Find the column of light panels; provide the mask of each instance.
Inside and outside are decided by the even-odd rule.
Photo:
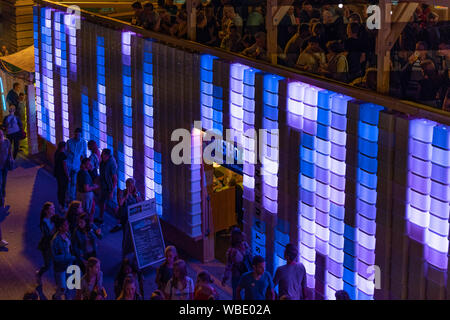
[[[204,130],[212,130],[214,127],[213,118],[214,114],[213,109],[213,70],[213,65],[214,59],[218,59],[216,57],[209,55],[201,55],[200,62],[200,73],[201,107],[201,116],[202,126]]]
[[[42,102],[41,98],[42,92],[42,88],[40,68],[40,58],[39,35],[40,26],[39,21],[39,15],[40,11],[39,7],[35,6],[33,8],[33,22],[34,44],[34,48],[35,70],[35,77],[36,99],[36,107],[37,125],[38,133],[41,137],[43,134],[42,107]],[[4,104],[4,108],[6,111],[6,104]],[[3,89],[3,82],[2,84],[2,91]],[[42,15],[42,9],[41,12]]]
[[[69,70],[73,81],[76,81],[77,67],[77,29],[74,27],[66,27],[66,33],[68,37],[68,47],[69,51],[68,51]]]
[[[280,266],[284,265],[287,262],[284,258],[284,253],[286,245],[290,243],[289,232],[289,222],[282,219],[278,219],[277,226],[275,230],[274,256],[274,271]]]
[[[61,85],[61,112],[62,134],[63,140],[66,141],[70,138],[69,127],[68,93],[68,79],[67,48],[67,44],[66,27],[64,23],[64,19],[65,15],[61,12],[55,12],[55,19],[54,23],[55,35],[55,63],[59,68],[60,79]]]
[[[345,161],[346,153],[346,142],[347,136],[346,131],[342,129],[346,126],[347,103],[351,98],[339,94],[331,96],[330,100],[331,106],[331,116],[340,120],[336,122],[331,121],[330,132],[331,149],[330,158],[330,239],[328,249],[328,270],[326,274],[326,297],[331,300],[335,298],[335,291],[344,289],[343,275],[344,271],[344,234],[345,224],[344,220],[345,210],[345,185],[346,165]]]
[[[144,43],[143,66],[143,99],[144,103],[143,107],[144,123],[144,156],[145,178],[145,195],[147,199],[155,198],[155,180],[154,147],[154,126],[153,111],[154,107],[153,100],[153,66],[152,43],[151,41],[145,39]]]
[[[106,99],[106,90],[105,67],[105,41],[104,37],[97,36],[96,39],[97,68],[97,100],[94,104],[94,113],[97,118],[95,122],[96,123],[98,132],[97,137],[100,149],[109,148],[108,142],[107,127]]]
[[[43,63],[42,66],[42,83],[41,100],[42,122],[43,124],[42,137],[53,144],[56,144],[55,127],[54,85],[53,80],[53,55],[52,22],[52,14],[53,10],[48,8],[43,8],[41,18],[41,30],[42,58]]]
[[[91,133],[90,119],[90,115],[89,98],[87,94],[83,93],[81,95],[81,106],[82,126],[82,130],[83,138],[87,141],[91,140],[91,136],[90,131]]]
[[[244,197],[248,200],[252,202],[255,200],[255,170],[256,158],[257,156],[255,143],[256,139],[255,124],[255,76],[258,70],[252,69],[247,69],[244,71],[243,86],[243,134],[244,138],[243,153],[243,177]]]
[[[233,138],[236,143],[241,147],[243,146],[244,120],[244,108],[243,110],[244,98],[244,71],[249,67],[239,64],[232,64],[230,67],[230,71],[231,75],[230,80],[230,127],[233,131]]]
[[[430,212],[431,174],[431,163],[432,153],[433,129],[436,123],[428,120],[420,119],[415,119],[410,121],[409,144],[409,161],[406,217],[409,225],[408,232],[410,237],[419,242],[424,243],[426,230],[429,226],[430,218],[429,210]]]
[[[357,213],[356,217],[357,235],[357,286],[358,290],[357,295],[358,300],[372,300],[374,293],[374,281],[367,279],[368,271],[369,266],[374,266],[375,262],[375,248],[376,240],[375,236],[376,228],[377,179],[378,165],[378,140],[379,132],[378,128],[379,114],[383,107],[372,104],[361,104],[359,111],[358,134],[358,162],[356,191]]]
[[[450,195],[450,126],[438,125],[433,128],[431,167],[431,182],[430,205],[430,220],[426,235],[427,253],[426,259],[428,263],[442,270],[448,269],[448,254],[449,242],[448,237],[449,233]]]
[[[330,139],[331,119],[331,106],[330,99],[336,93],[321,89],[318,93],[317,125],[316,148],[316,191],[315,198],[316,220],[316,253],[322,254],[324,258],[322,266],[318,265],[321,278],[317,279],[319,275],[316,271],[316,281],[323,281],[323,290],[319,294],[326,296],[326,280],[328,270],[335,275],[342,277],[339,273],[340,267],[336,268],[336,264],[333,260],[328,258],[330,242],[330,210],[331,158],[331,143]]]
[[[272,214],[277,214],[278,208],[278,186],[279,144],[278,121],[278,96],[279,82],[282,78],[275,75],[269,74],[264,76],[263,84],[263,114],[262,129],[266,129],[263,135],[263,140],[261,144],[263,149],[261,162],[262,164],[261,170],[262,180],[262,189],[263,207]]]
[[[132,95],[131,59],[131,40],[132,32],[122,32],[122,68],[123,90],[123,163],[122,168],[123,172],[119,174],[119,180],[122,184],[121,188],[125,187],[125,181],[129,178],[133,178],[133,127],[132,102],[133,104]]]
[[[201,173],[202,151],[202,143],[201,130],[197,128],[193,128],[191,132],[191,154],[190,177],[190,191],[189,211],[185,214],[189,215],[186,225],[186,233],[192,237],[201,236],[202,232],[201,227],[201,216],[202,212],[201,203],[201,192],[202,188],[201,183]]]
[[[317,110],[318,90],[312,86],[307,86],[300,89],[300,95],[303,90],[304,97],[297,97],[303,101],[303,129],[301,133],[300,158],[299,189],[300,209],[299,213],[300,229],[299,231],[300,237],[299,249],[300,253],[300,260],[305,266],[307,277],[307,286],[310,288],[315,288],[315,282],[314,278],[315,274],[316,242],[316,222],[315,224],[316,216],[315,200],[316,184],[315,173],[316,153],[315,155],[316,143],[315,139],[317,128]]]

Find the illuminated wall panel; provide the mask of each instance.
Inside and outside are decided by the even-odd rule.
[[[316,270],[316,207],[315,199],[316,187],[316,169],[315,171],[316,158],[317,110],[318,90],[310,86],[300,88],[298,99],[303,100],[303,129],[301,133],[300,158],[299,189],[300,197],[299,211],[300,231],[300,241],[299,245],[300,257],[300,261],[304,264],[307,275],[307,284],[309,288],[315,288],[315,280],[314,278]]]
[[[108,148],[112,150],[112,146],[108,146],[107,127],[106,98],[106,90],[105,67],[105,41],[104,37],[97,36],[96,41],[97,67],[97,100],[94,104],[94,113],[98,120],[94,122],[97,128],[97,134],[96,136],[98,145],[100,149]]]
[[[345,160],[346,152],[346,143],[347,135],[345,127],[346,127],[347,103],[352,98],[337,94],[330,97],[331,119],[335,118],[338,121],[332,121],[329,130],[331,144],[330,161],[330,237],[328,249],[329,251],[328,262],[328,270],[326,276],[326,281],[327,285],[326,292],[327,299],[335,299],[335,291],[344,289],[344,235],[345,225],[344,221],[345,209],[345,186],[346,164]]]
[[[281,77],[269,74],[264,76],[263,109],[263,115],[262,128],[266,129],[262,137],[260,136],[263,140],[261,145],[263,149],[261,161],[262,165],[261,169],[262,183],[263,207],[272,214],[277,214],[278,208],[278,167],[279,145],[278,118],[278,97],[279,81],[283,79]]]
[[[244,72],[248,67],[240,64],[231,64],[230,67],[231,74],[230,81],[230,121],[229,128],[234,129],[233,136],[235,141],[241,148],[243,145],[244,139],[243,135],[244,131]]]
[[[201,117],[202,125],[203,129],[208,130],[212,130],[214,127],[214,123],[213,119],[215,114],[213,107],[214,103],[213,90],[214,87],[213,82],[213,62],[216,57],[209,55],[202,55],[200,61],[200,67],[201,69],[200,74],[201,104]]]
[[[41,95],[42,87],[40,67],[40,48],[39,44],[40,36],[44,33],[40,30],[39,17],[39,8],[35,6],[33,10],[34,48],[35,64],[35,77],[36,99],[36,109],[37,123],[38,133],[41,137],[43,134],[42,109],[42,104]],[[6,111],[6,104],[4,104],[4,108]],[[2,83],[2,93],[3,91],[3,81]]]
[[[55,32],[55,63],[58,68],[59,66],[59,71],[61,87],[61,113],[62,135],[63,140],[66,141],[70,138],[69,117],[68,90],[68,83],[67,42],[66,27],[64,23],[64,19],[65,15],[61,12],[55,12],[54,28]]]
[[[45,139],[53,144],[56,144],[55,127],[55,116],[54,93],[54,88],[53,73],[54,69],[53,44],[52,19],[53,9],[43,8],[41,12],[41,38],[42,60],[42,87],[40,91],[40,98],[38,112],[40,111],[42,115],[41,119],[42,125],[41,136]]]
[[[153,115],[154,111],[153,96],[153,66],[152,43],[151,41],[144,41],[143,72],[143,104],[144,126],[144,151],[145,181],[145,195],[146,199],[155,198],[155,173],[154,150],[154,122]]]
[[[2,105],[3,110],[6,111],[7,108],[5,98],[5,92],[4,87],[3,80],[0,76],[0,90]]]
[[[375,245],[376,241],[375,237],[376,225],[377,180],[378,164],[378,140],[379,132],[378,128],[379,114],[383,107],[371,104],[362,104],[359,111],[358,134],[358,158],[357,181],[356,192],[358,213],[356,217],[357,233],[357,276],[358,300],[362,300],[373,299],[374,291],[374,281],[367,279],[367,269],[375,264]]]

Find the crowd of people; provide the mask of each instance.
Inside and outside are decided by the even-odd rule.
[[[296,0],[278,23],[277,50],[277,63],[286,66],[323,76],[359,87],[373,90],[377,90],[377,59],[375,49],[377,30],[367,28],[367,5],[330,5],[323,1]],[[398,98],[416,101],[437,108],[450,110],[449,74],[450,70],[450,25],[448,21],[439,21],[439,17],[428,4],[420,4],[391,51],[391,75],[390,94]],[[206,0],[197,7],[196,34],[196,41],[206,45],[218,47],[226,50],[270,62],[274,60],[268,54],[266,39],[266,1],[254,0]],[[143,5],[139,2],[133,3],[134,15],[132,23],[150,30],[180,38],[188,38],[187,13],[185,4],[178,7],[170,0],[159,0],[157,8],[150,2]]]
[[[51,298],[55,300],[96,300],[111,299],[110,295],[119,300],[143,300],[145,288],[143,273],[138,267],[128,221],[128,207],[143,200],[137,189],[133,179],[127,179],[125,190],[118,189],[117,176],[117,164],[110,150],[105,148],[101,152],[94,140],[86,142],[82,137],[82,129],[76,128],[72,138],[65,142],[60,142],[54,156],[54,173],[57,183],[57,208],[53,202],[45,202],[40,211],[39,224],[41,235],[36,248],[41,252],[43,264],[36,272],[36,288],[24,294],[24,299],[47,299],[42,290],[42,276],[53,269],[56,290]],[[287,245],[285,253],[286,265],[279,267],[276,271],[274,277],[265,270],[265,259],[260,256],[252,256],[244,234],[237,226],[231,232],[231,245],[226,254],[227,261],[222,282],[223,287],[231,279],[234,300],[269,300],[277,298],[283,300],[301,300],[307,298],[306,275],[304,266],[298,262],[298,248],[291,244]],[[174,246],[168,246],[165,250],[165,261],[158,267],[155,278],[156,290],[151,293],[151,300],[217,300],[219,296],[210,273],[203,271],[198,274],[195,282],[188,274],[187,262],[179,258],[177,250]],[[102,229],[105,211],[110,212],[119,223],[109,232],[122,231],[122,242],[121,265],[117,272],[114,283],[114,292],[109,292],[105,289],[101,262],[98,256],[98,245],[103,236]],[[82,276],[79,289],[72,289],[67,287],[68,269],[78,266]],[[0,148],[8,151],[0,153],[0,168],[6,157],[13,160],[11,142],[3,137],[3,131],[0,130]],[[278,286],[279,295],[275,295],[274,289]]]

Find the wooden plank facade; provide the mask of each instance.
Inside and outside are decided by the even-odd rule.
[[[2,8],[4,42],[10,53],[16,52],[27,48],[33,44],[33,24],[32,20],[33,14],[33,0],[3,0],[1,4]]]
[[[66,94],[70,135],[76,127],[82,127],[86,137],[112,149],[119,165],[120,187],[129,174],[136,179],[139,190],[148,197],[155,197],[166,239],[201,260],[211,260],[211,219],[208,198],[212,182],[211,168],[200,161],[202,153],[201,131],[214,130],[225,136],[226,129],[233,129],[239,133],[234,145],[243,153],[243,181],[244,229],[253,253],[264,256],[270,273],[283,263],[284,246],[291,242],[299,245],[301,262],[305,265],[311,296],[320,299],[332,299],[336,290],[346,290],[353,299],[448,299],[448,220],[450,212],[450,128],[442,123],[400,112],[399,103],[379,104],[384,98],[355,90],[353,96],[347,95],[350,89],[303,77],[245,59],[198,46],[186,41],[178,41],[176,46],[165,43],[163,37],[148,38],[124,24],[111,27],[106,20],[84,20],[76,32],[65,29],[65,40],[56,35],[55,16],[62,7],[43,2],[35,8],[35,33],[38,126],[41,137],[49,146],[65,138],[62,98]],[[172,151],[179,141],[172,141],[172,132],[183,128],[191,134],[190,163],[177,165],[172,160]],[[434,120],[447,119],[443,113],[428,116]],[[55,48],[66,48],[61,57]],[[194,127],[195,121],[201,121],[202,128]],[[68,88],[61,79],[67,78]]]

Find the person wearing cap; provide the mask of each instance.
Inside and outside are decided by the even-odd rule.
[[[80,128],[75,129],[75,136],[67,141],[67,165],[69,172],[70,177],[69,181],[68,192],[68,198],[69,202],[76,199],[76,185],[77,175],[80,169],[81,164],[81,160],[87,156],[87,144],[85,140],[81,137],[82,131]]]
[[[277,268],[273,281],[275,288],[278,284],[279,293],[279,297],[289,297],[290,300],[303,300],[307,298],[306,283],[306,273],[305,268],[302,263],[297,262],[298,254],[298,250],[296,246],[292,244],[288,244],[285,249],[284,256],[286,260],[286,264]]]

